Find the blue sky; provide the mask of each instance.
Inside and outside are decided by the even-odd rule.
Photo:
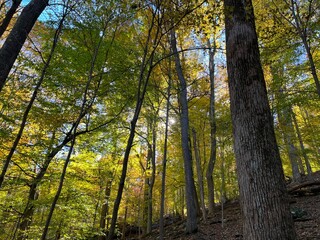
[[[22,5],[24,6],[30,2],[30,0],[22,0]]]
[[[47,15],[46,10],[40,15],[39,19],[40,21],[44,21],[48,18],[46,17]],[[27,5],[31,0],[22,0],[21,6],[23,6],[23,7]]]

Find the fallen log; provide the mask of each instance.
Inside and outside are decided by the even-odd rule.
[[[296,190],[302,190],[300,189],[305,188],[319,185],[320,187],[320,182],[319,180],[316,180],[312,181],[308,181],[300,183],[295,184],[290,186],[290,184],[287,188],[288,193],[293,193],[298,191]],[[319,189],[320,191],[320,188]]]

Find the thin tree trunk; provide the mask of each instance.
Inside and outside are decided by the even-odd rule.
[[[171,77],[171,62],[169,59],[169,66],[168,81],[167,96],[166,115],[165,126],[164,147],[163,159],[162,168],[163,166],[162,175],[161,190],[160,211],[160,227],[159,225],[160,240],[164,240],[164,220],[165,202],[165,198],[166,178],[166,173],[167,157],[168,137],[169,116],[170,108],[171,85],[172,80]]]
[[[131,121],[130,133],[129,136],[123,160],[123,165],[117,195],[115,200],[114,205],[111,223],[108,236],[108,240],[112,240],[114,236],[117,219],[123,191],[126,178],[127,171],[130,153],[135,135],[135,130],[136,126],[144,100],[149,80],[152,70],[153,61],[156,48],[159,43],[158,40],[158,36],[160,33],[159,25],[157,29],[154,40],[152,42],[153,49],[148,59],[147,58],[148,51],[151,37],[151,32],[155,25],[155,20],[156,14],[154,11],[153,14],[152,19],[150,27],[148,31],[148,35],[144,51],[143,59],[141,65],[139,80],[137,99],[134,115]],[[146,74],[147,66],[150,66]]]
[[[123,225],[122,234],[122,238],[120,239],[125,239],[126,235],[125,237],[126,229],[127,218],[128,212],[128,208],[126,205],[125,210],[124,221]]]
[[[2,184],[4,180],[4,177],[7,171],[13,155],[16,150],[17,147],[21,138],[26,124],[29,113],[31,109],[36,98],[42,83],[44,80],[46,73],[48,69],[53,55],[56,48],[57,44],[63,25],[66,15],[64,15],[61,20],[60,19],[59,25],[55,33],[50,53],[41,73],[40,77],[35,88],[31,98],[25,111],[22,119],[18,133],[7,157],[6,158],[0,177],[0,189],[2,186]]]
[[[252,1],[224,0],[226,36],[227,63],[232,121],[233,125],[234,145],[240,194],[240,204],[243,215],[243,236],[245,240],[292,240],[296,239],[294,224],[290,211],[280,156],[274,132],[273,121],[268,101],[266,87],[261,64],[254,18]]]
[[[6,15],[2,22],[0,26],[0,38],[1,38],[3,34],[6,30],[12,18],[16,12],[22,0],[13,0],[10,8],[6,14]]]
[[[151,163],[152,155],[152,146],[147,139],[148,150],[147,151],[146,167],[142,170],[144,170],[145,179],[144,184],[144,191],[143,210],[143,234],[147,234],[148,223],[149,209],[149,199],[150,201],[149,193],[151,177],[149,174],[150,174]],[[149,137],[150,125],[150,121],[148,121],[148,135]]]
[[[221,213],[221,227],[224,228],[224,224],[225,220],[224,217],[224,206],[227,200],[226,194],[225,181],[225,164],[224,149],[224,145],[223,143],[220,149],[221,169],[220,167],[221,175],[221,182],[220,195]],[[223,234],[222,237],[224,237]]]
[[[300,107],[300,109],[301,115],[303,119],[305,124],[308,128],[310,131],[313,128],[310,122],[310,119],[308,111],[304,108]],[[315,158],[318,159],[320,159],[320,145],[316,138],[311,138],[311,142],[310,144],[312,147],[315,154]],[[305,117],[304,115],[305,113]]]
[[[277,101],[276,108],[279,124],[284,141],[287,151],[288,156],[291,166],[293,178],[294,181],[299,182],[301,179],[301,173],[303,173],[304,169],[302,165],[301,158],[299,158],[298,152],[296,147],[294,144],[294,129],[292,124],[291,113],[292,112],[290,103],[286,103],[286,97],[284,93],[286,86],[283,82],[284,75],[283,74],[284,70],[282,66],[278,68],[271,66],[271,72],[273,76],[274,82],[280,85],[275,92],[275,97]]]
[[[220,201],[222,202],[226,202],[227,201],[226,188],[225,171],[226,168],[225,163],[224,148],[224,144],[222,144],[222,146],[220,148],[221,167],[220,169],[221,173],[221,197]]]
[[[99,228],[105,233],[106,231],[106,218],[109,212],[109,202],[111,193],[111,189],[113,180],[113,178],[110,178],[109,180],[108,178],[105,189],[105,193],[102,205],[101,211]],[[105,239],[105,235],[99,236],[98,240],[103,240]]]
[[[315,65],[314,61],[308,41],[307,36],[307,31],[306,27],[303,27],[302,25],[300,13],[298,12],[298,8],[297,3],[293,0],[291,0],[291,10],[294,20],[296,24],[295,26],[301,39],[307,55],[309,62],[310,66],[310,70],[314,80],[316,86],[316,90],[319,97],[320,97],[320,84]],[[312,1],[309,1],[310,5]]]
[[[74,147],[77,134],[77,129],[79,125],[81,120],[85,115],[90,108],[91,108],[94,101],[88,101],[88,94],[90,85],[93,79],[93,73],[98,54],[98,50],[100,49],[101,44],[104,37],[107,25],[105,25],[103,30],[103,34],[101,35],[98,43],[96,48],[94,50],[94,54],[93,54],[87,82],[85,88],[83,95],[83,99],[81,109],[78,117],[72,128],[72,132],[73,132],[71,141],[71,145],[66,159],[64,165],[62,173],[60,177],[59,185],[51,206],[50,209],[41,238],[41,240],[45,240],[48,232],[48,230],[55,207],[60,196],[62,190],[67,169],[72,153]],[[93,98],[94,100],[95,96],[95,94]]]
[[[309,159],[306,152],[303,141],[301,133],[299,127],[296,117],[295,113],[292,110],[292,116],[293,122],[295,127],[299,142],[303,157],[305,161],[306,166],[308,175],[310,175],[312,174],[312,170]]]
[[[18,234],[23,234],[24,231],[27,230],[28,226],[30,225],[31,219],[33,215],[34,209],[34,201],[36,197],[37,189],[38,185],[42,180],[52,160],[60,151],[64,146],[71,141],[73,137],[72,133],[73,127],[71,129],[67,134],[63,142],[50,151],[49,149],[49,154],[47,155],[44,163],[40,170],[37,174],[30,186],[27,205],[26,206],[23,214],[21,218],[21,222],[18,227],[20,233]],[[53,134],[52,139],[52,144],[55,137],[55,134]]]
[[[19,223],[17,227],[18,231],[18,235],[17,239],[20,240],[25,239],[28,237],[26,233],[26,231],[30,225],[31,224],[34,211],[34,207],[33,203],[37,198],[37,192],[35,188],[31,187],[29,192],[29,196],[27,206],[24,211],[21,219],[21,223]]]
[[[51,206],[50,209],[45,225],[42,236],[41,235],[41,240],[46,240],[46,238],[51,220],[53,215],[54,210],[61,193],[63,186],[66,173],[68,165],[70,161],[74,146],[76,137],[75,138],[76,133],[80,120],[79,120],[76,125],[74,129],[74,136],[72,140],[70,148],[66,159],[64,165],[62,173],[60,177],[60,180],[57,192],[56,193]]]
[[[215,39],[214,40],[214,45],[215,46],[211,47],[210,40],[208,40],[209,54],[209,66],[210,88],[210,109],[209,113],[210,119],[210,157],[206,173],[207,186],[208,192],[208,203],[209,213],[213,215],[214,209],[214,204],[215,206],[214,199],[214,186],[213,173],[216,160],[216,131],[215,108],[215,72],[215,61],[214,57],[216,52]]]
[[[200,198],[201,204],[202,216],[205,221],[207,219],[207,215],[204,198],[204,193],[203,178],[201,165],[201,161],[199,152],[199,148],[197,142],[197,138],[195,129],[193,127],[192,131],[193,135],[193,143],[195,156],[196,164],[197,175],[198,181]]]
[[[151,163],[151,176],[149,180],[148,195],[148,209],[147,228],[147,234],[152,232],[152,226],[153,206],[153,189],[155,181],[156,165],[156,121],[157,120],[153,119],[152,130],[152,136]]]
[[[278,115],[279,122],[281,125],[282,133],[287,150],[289,159],[291,164],[292,172],[294,181],[299,182],[301,179],[301,167],[303,171],[303,166],[299,166],[299,158],[298,154],[297,149],[294,144],[293,139],[294,130],[293,127],[290,114],[287,109],[283,110],[279,110]],[[284,108],[288,108],[287,106]]]
[[[61,230],[64,223],[64,222],[62,219],[59,224],[58,228],[55,235],[55,240],[59,240],[61,237]]]
[[[62,190],[67,169],[74,147],[77,134],[77,129],[79,125],[81,120],[92,106],[96,97],[96,92],[92,98],[89,102],[88,95],[90,86],[93,79],[93,73],[98,54],[98,50],[99,50],[106,32],[107,24],[106,24],[100,36],[99,41],[95,49],[91,60],[91,64],[90,69],[88,75],[88,79],[84,90],[82,103],[80,111],[78,117],[72,127],[70,131],[71,141],[71,145],[66,159],[63,168],[62,173],[60,177],[59,185],[51,206],[49,212],[45,225],[41,238],[41,240],[45,240],[48,232],[49,227],[54,211]],[[95,89],[96,91],[99,89]],[[101,79],[98,80],[101,81]]]
[[[27,37],[34,25],[37,19],[44,10],[48,4],[48,0],[32,0],[23,10],[17,21],[14,26],[0,50],[0,93],[4,86],[11,69],[25,41]]]
[[[189,118],[188,113],[187,90],[187,84],[183,74],[182,68],[180,60],[177,49],[177,44],[176,40],[175,31],[171,29],[171,47],[174,54],[176,70],[180,84],[180,94],[179,99],[181,110],[180,118],[181,130],[181,139],[182,147],[184,162],[185,180],[186,188],[186,195],[185,193],[187,208],[187,214],[186,233],[192,233],[197,231],[197,210],[195,202],[195,194],[196,190],[195,189],[193,172],[192,163],[192,159],[190,147],[189,142]]]
[[[179,206],[181,207],[180,212],[182,213],[180,213],[183,219],[185,218],[185,199],[186,201],[185,194],[185,188],[181,187],[183,188],[180,188],[178,194],[179,192],[179,197],[181,205]]]

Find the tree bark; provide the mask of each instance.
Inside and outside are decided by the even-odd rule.
[[[320,96],[320,84],[315,65],[313,57],[311,52],[310,45],[308,41],[307,30],[307,26],[304,27],[301,18],[296,1],[292,0],[291,1],[291,6],[290,8],[295,22],[295,26],[301,39],[307,55],[309,61],[310,69],[312,75],[316,86],[316,90],[318,95],[319,98]],[[308,10],[309,8],[309,13],[308,13],[310,16],[312,8],[311,7],[312,1],[309,1],[310,6],[309,4]]]
[[[309,159],[306,152],[303,141],[301,133],[299,127],[296,117],[295,113],[292,110],[292,116],[293,122],[295,127],[299,142],[303,157],[305,161],[306,166],[308,175],[310,175],[312,174],[312,170]]]
[[[290,108],[289,106],[285,106],[284,109],[278,111],[278,117],[280,125],[281,125],[282,133],[287,150],[289,159],[291,164],[292,172],[294,181],[299,182],[301,179],[301,173],[304,173],[304,169],[302,165],[301,159],[298,154],[298,152],[293,140],[294,138],[294,131],[291,118],[290,113],[288,108]]]
[[[254,18],[253,8],[251,0],[240,1],[236,0],[224,0],[226,32],[227,67],[228,72],[230,99],[236,161],[240,195],[241,208],[243,216],[244,226],[243,231],[244,239],[251,240],[291,240],[296,239],[293,220],[290,211],[280,156],[274,132],[273,123],[267,95],[266,87],[261,64]]]
[[[284,71],[283,66],[277,67],[271,66],[271,71],[273,78],[274,83],[277,85],[275,93],[275,97],[277,101],[276,108],[279,124],[285,145],[292,170],[293,180],[297,182],[301,181],[301,173],[304,173],[304,170],[301,159],[298,154],[298,151],[294,143],[294,129],[292,123],[291,115],[292,111],[290,102],[286,98],[285,94],[286,84],[282,82],[284,78]]]
[[[57,29],[54,36],[52,46],[47,60],[45,63],[43,68],[39,79],[36,85],[31,98],[23,115],[23,116],[19,129],[18,133],[8,155],[7,155],[0,177],[0,189],[2,186],[2,184],[4,180],[5,175],[7,171],[13,155],[19,143],[23,133],[25,126],[26,125],[29,113],[38,94],[40,88],[43,82],[50,64],[52,58],[57,45],[64,21],[66,16],[64,15],[60,21]]]
[[[0,26],[0,38],[1,38],[3,34],[6,30],[12,18],[16,12],[22,0],[13,0],[10,8],[6,14],[6,15],[2,22]]]
[[[154,57],[156,48],[158,44],[158,37],[160,33],[160,26],[157,27],[154,39],[151,43],[153,47],[149,57],[147,56],[150,42],[151,38],[151,31],[154,30],[156,14],[158,13],[153,12],[151,23],[148,31],[148,35],[145,47],[144,48],[144,53],[141,65],[140,72],[137,99],[135,110],[133,117],[131,121],[130,132],[125,151],[123,160],[123,164],[117,195],[114,204],[113,212],[112,217],[111,224],[108,235],[108,240],[112,240],[114,236],[118,214],[125,182],[126,178],[130,152],[132,147],[135,134],[136,125],[138,120],[147,89],[148,84],[152,70],[153,62]]]
[[[307,128],[311,130],[313,127],[310,121],[310,117],[308,112],[306,108],[300,107],[301,116],[302,116],[305,126],[307,126]],[[312,146],[314,154],[316,159],[320,159],[320,144],[318,140],[317,142],[317,138],[311,137],[310,147],[311,146]]]
[[[77,132],[77,128],[81,120],[85,117],[87,112],[93,105],[94,101],[88,101],[88,93],[90,84],[93,79],[93,72],[95,64],[97,59],[98,49],[100,48],[106,29],[106,27],[100,37],[98,44],[94,50],[94,55],[93,53],[90,69],[88,75],[88,79],[83,96],[83,100],[81,110],[79,113],[78,117],[72,125],[69,131],[66,135],[62,143],[57,146],[49,151],[50,152],[46,157],[45,161],[42,167],[30,187],[29,193],[29,201],[24,211],[28,213],[30,210],[32,215],[34,206],[32,201],[30,199],[34,198],[33,196],[39,183],[43,178],[52,160],[56,155],[67,143],[71,142],[72,149],[76,137],[89,132],[93,130],[86,129],[85,131]],[[43,233],[41,238],[46,238],[46,236],[51,219],[56,204],[59,198],[61,193],[68,164],[71,152],[70,152],[63,167],[63,171],[60,177],[60,181],[58,189],[51,206],[50,210]],[[61,21],[58,27],[62,27],[62,24],[68,12],[66,11],[63,16]],[[60,30],[56,32],[56,36],[60,35]],[[24,220],[28,222],[29,220],[23,216]],[[27,230],[20,227],[21,231]],[[95,98],[96,94],[92,97]],[[97,80],[101,82],[101,79]],[[96,92],[99,89],[95,89]]]
[[[211,144],[210,153],[210,157],[206,173],[207,186],[208,192],[208,203],[209,213],[213,215],[214,209],[214,204],[215,206],[214,199],[214,186],[213,173],[216,160],[216,131],[215,108],[215,77],[214,73],[215,69],[215,59],[214,59],[216,51],[216,48],[215,41],[213,46],[211,46],[210,42],[208,39],[209,55],[209,66],[210,88],[210,106],[209,110],[210,122],[210,146]]]
[[[53,214],[54,211],[62,190],[68,165],[70,161],[73,150],[75,143],[76,137],[76,132],[81,119],[80,116],[75,127],[73,137],[69,151],[63,167],[62,173],[60,177],[59,185],[50,208],[49,212],[45,225],[41,238],[41,240],[45,240],[48,232],[49,227]]]
[[[164,148],[162,168],[162,172],[161,191],[160,210],[159,231],[160,236],[160,240],[164,240],[164,221],[165,201],[165,197],[166,177],[166,173],[167,157],[168,137],[169,118],[170,106],[171,86],[172,79],[171,78],[171,62],[169,59],[169,70],[168,77],[169,79],[167,91],[167,97],[166,112],[165,129],[164,144]]]
[[[151,155],[151,176],[149,180],[148,193],[148,209],[147,228],[147,234],[152,232],[152,228],[153,206],[153,190],[155,181],[156,165],[156,128],[156,120],[154,119],[152,119],[152,136]]]
[[[221,163],[220,169],[221,173],[221,186],[220,195],[221,197],[220,202],[222,203],[227,201],[226,188],[225,170],[226,168],[225,159],[224,150],[225,152],[224,144],[222,144],[222,145],[219,149],[220,153]]]
[[[192,129],[193,137],[193,144],[195,157],[196,163],[196,167],[197,175],[199,190],[201,206],[202,216],[205,221],[207,219],[207,215],[204,198],[204,189],[202,172],[200,155],[199,152],[199,148],[198,146],[196,132],[194,128]]]
[[[109,212],[109,202],[111,193],[111,189],[113,180],[113,177],[107,180],[107,181],[105,189],[105,193],[103,201],[101,210],[100,221],[99,226],[101,231],[106,232],[106,218]],[[98,236],[98,240],[104,240],[105,238],[104,234],[103,236]]]
[[[17,239],[20,240],[26,239],[28,237],[26,233],[26,231],[29,227],[31,223],[34,211],[34,206],[33,202],[37,199],[37,192],[35,187],[31,186],[29,192],[28,200],[27,205],[25,209],[21,218],[21,223],[19,223],[17,227],[18,231],[18,234]]]
[[[51,205],[47,219],[45,225],[41,238],[41,240],[45,240],[47,235],[50,223],[57,203],[61,194],[68,166],[69,164],[76,140],[77,132],[78,127],[82,119],[93,105],[94,101],[89,101],[88,95],[90,86],[93,80],[93,73],[96,62],[98,55],[98,50],[99,50],[106,31],[106,24],[102,32],[104,33],[100,35],[99,41],[97,45],[94,50],[94,53],[91,60],[91,65],[89,70],[88,77],[82,98],[82,103],[80,111],[78,116],[70,131],[71,135],[71,145],[66,158],[60,178],[58,188]],[[95,98],[95,93],[92,98]],[[101,82],[101,79],[97,80]],[[96,91],[99,89],[95,89]]]
[[[4,86],[7,78],[14,63],[27,37],[41,13],[42,13],[48,4],[48,0],[32,0],[23,10],[17,21],[14,26],[7,38],[5,42],[0,50],[0,93]]]
[[[195,194],[196,190],[195,189],[193,172],[192,163],[192,159],[190,147],[189,142],[189,119],[188,112],[187,89],[187,84],[183,74],[182,68],[180,60],[177,49],[177,44],[174,29],[171,32],[171,46],[174,56],[176,69],[180,84],[180,94],[179,99],[181,110],[180,118],[181,130],[181,139],[183,156],[184,162],[185,180],[186,194],[185,193],[187,208],[187,214],[186,233],[192,233],[197,231],[197,210],[195,202],[196,199]]]
[[[152,204],[150,193],[151,191],[152,193],[151,187],[152,175],[151,177],[150,173],[152,170],[152,159],[153,155],[152,151],[152,144],[147,140],[148,149],[147,152],[146,166],[147,167],[143,168],[145,176],[144,187],[144,191],[143,210],[143,234],[147,234],[149,229],[149,224],[150,210],[152,211],[150,207],[150,200]],[[150,119],[148,119],[148,131],[148,135],[149,137],[151,126]]]

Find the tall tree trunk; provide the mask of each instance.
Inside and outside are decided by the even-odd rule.
[[[128,206],[125,206],[124,223],[123,221],[122,235],[121,239],[125,239],[126,235],[125,237],[126,233],[125,235],[126,231],[126,227],[128,214]]]
[[[29,227],[31,223],[34,211],[34,202],[37,198],[37,194],[36,187],[32,186],[34,185],[33,183],[30,187],[27,205],[24,211],[20,220],[21,222],[17,225],[18,233],[17,239],[20,240],[28,238],[26,231]]]
[[[82,103],[80,111],[78,116],[70,131],[71,139],[71,145],[69,149],[67,157],[64,164],[57,191],[52,202],[47,219],[45,225],[41,238],[41,240],[45,240],[47,235],[50,223],[57,203],[61,194],[67,170],[75,144],[77,134],[77,130],[80,123],[82,119],[86,114],[91,107],[94,102],[94,98],[96,97],[96,94],[93,95],[91,101],[88,99],[89,89],[93,79],[93,73],[98,54],[98,50],[99,50],[106,31],[106,24],[103,30],[103,34],[100,35],[99,41],[95,49],[94,48],[94,53],[91,60],[91,64],[90,69],[88,75],[88,79],[82,97]],[[101,79],[98,80],[101,81]]]
[[[147,233],[147,229],[148,213],[148,193],[149,177],[145,176],[144,184],[143,199],[143,209],[142,224],[142,233],[145,234]],[[149,171],[150,171],[150,167],[148,163],[147,162],[146,171],[144,173],[146,176]]]
[[[291,240],[296,239],[293,220],[290,211],[280,156],[274,132],[273,122],[269,105],[265,83],[261,64],[254,18],[253,8],[251,0],[240,1],[236,0],[224,0],[224,4],[226,31],[227,66],[228,74],[232,121],[233,125],[234,144],[240,193],[241,209],[243,214],[244,228],[244,239],[249,240]]]
[[[48,0],[32,0],[23,10],[17,21],[14,26],[7,38],[5,42],[0,50],[0,93],[4,86],[7,78],[14,63],[27,37],[34,25],[37,19],[44,10],[48,4]]]
[[[310,69],[312,75],[316,86],[316,90],[319,97],[320,97],[320,84],[315,65],[313,57],[311,52],[310,45],[308,42],[307,31],[307,26],[304,27],[301,18],[300,14],[298,10],[298,4],[295,0],[291,0],[291,6],[290,8],[295,22],[295,26],[301,39],[307,55],[309,61]],[[311,11],[312,9],[311,7],[312,1],[309,1],[310,6],[309,7],[308,12],[309,10],[308,14],[311,15]]]
[[[6,15],[2,22],[0,26],[0,38],[1,38],[3,34],[6,30],[12,18],[16,12],[22,0],[13,0],[10,8],[6,14]]]
[[[67,169],[68,165],[70,161],[74,146],[76,137],[75,137],[78,126],[81,118],[79,116],[79,120],[76,125],[74,129],[74,133],[70,148],[68,152],[68,154],[63,167],[62,173],[60,177],[59,185],[50,208],[49,212],[45,225],[41,238],[41,240],[46,240],[46,238],[51,220],[57,203],[61,193],[63,186]]]
[[[195,129],[193,127],[192,131],[193,135],[193,141],[194,151],[196,163],[197,176],[199,189],[200,198],[202,215],[203,219],[205,220],[207,219],[207,215],[204,198],[204,190],[203,177],[202,173],[201,162],[198,144],[197,142],[197,138]]]
[[[310,122],[310,117],[308,111],[304,108],[300,107],[300,109],[301,115],[306,126],[311,130],[313,127],[311,123]],[[312,146],[315,156],[316,159],[320,159],[320,145],[316,138],[311,138],[310,146]]]
[[[180,204],[180,214],[183,219],[185,218],[185,199],[186,201],[185,194],[185,188],[181,187],[178,190],[178,196]]]
[[[289,106],[285,106],[285,109],[281,110],[281,108],[278,112],[278,117],[280,125],[281,125],[282,133],[286,147],[291,165],[292,170],[293,178],[294,181],[299,182],[301,179],[301,173],[303,173],[303,166],[301,166],[301,159],[298,154],[298,151],[294,143],[294,131],[291,118],[290,113],[288,108],[290,108]]]
[[[151,161],[153,153],[152,152],[152,145],[147,139],[148,150],[147,148],[147,152],[146,167],[142,170],[144,170],[145,179],[144,184],[144,191],[143,210],[143,234],[147,234],[148,232],[149,216],[149,212],[150,190],[151,179],[150,170],[152,168],[152,164]],[[150,123],[150,119],[148,119],[148,131],[148,137],[150,133],[150,131],[149,133],[152,124]]]
[[[187,89],[187,84],[183,74],[182,68],[179,56],[177,49],[177,45],[175,33],[173,29],[171,32],[171,47],[174,54],[176,70],[180,83],[180,94],[179,99],[181,110],[180,118],[181,130],[181,139],[182,147],[184,162],[185,180],[186,188],[186,195],[185,193],[187,208],[187,217],[186,232],[188,233],[197,232],[197,209],[195,201],[196,199],[195,194],[196,190],[195,189],[193,172],[192,163],[192,159],[190,147],[189,142],[189,119],[188,112]]]
[[[105,189],[105,193],[102,205],[100,219],[99,227],[105,234],[106,230],[106,218],[109,213],[109,202],[111,193],[111,189],[113,180],[113,177],[109,179],[108,178]],[[104,240],[105,238],[104,234],[103,236],[99,236],[98,240]]]
[[[148,195],[148,209],[147,228],[147,233],[151,233],[152,229],[153,206],[153,190],[155,181],[156,165],[156,121],[154,118],[152,121],[152,136],[151,163],[151,175],[149,180]]]
[[[292,111],[290,102],[288,102],[284,93],[286,88],[285,83],[283,83],[284,75],[284,69],[281,65],[279,68],[271,66],[271,71],[273,78],[275,84],[280,85],[276,89],[275,93],[275,97],[277,101],[276,108],[279,124],[284,141],[287,151],[288,156],[291,166],[293,178],[294,181],[299,182],[301,179],[301,174],[304,170],[301,159],[298,154],[298,151],[294,143],[294,129],[292,124],[291,113]]]
[[[128,166],[129,156],[132,146],[135,134],[135,131],[136,125],[140,112],[142,106],[143,98],[142,99],[138,101],[136,107],[135,114],[131,122],[131,126],[129,138],[128,139],[123,162],[122,171],[119,184],[117,195],[114,204],[113,212],[112,217],[111,224],[108,235],[108,240],[112,240],[115,232],[116,222],[117,222],[118,212],[120,205],[126,177],[127,170]]]
[[[157,12],[152,12],[152,18],[150,26],[148,31],[148,35],[146,43],[144,50],[144,54],[141,65],[140,72],[137,99],[135,110],[133,117],[131,121],[130,132],[125,151],[123,160],[123,164],[117,195],[115,200],[114,205],[111,223],[108,236],[108,240],[112,240],[114,236],[118,214],[125,182],[126,178],[130,152],[132,147],[135,134],[136,125],[138,120],[147,89],[148,84],[152,70],[154,55],[157,47],[159,43],[158,39],[160,32],[160,26],[157,27],[154,39],[151,43],[150,42],[151,38],[151,33],[154,29],[156,16]],[[149,57],[147,57],[150,44],[154,47],[151,52]],[[160,19],[157,20],[161,23]]]
[[[171,76],[171,61],[169,60],[168,86],[167,91],[167,97],[166,112],[165,129],[164,144],[164,148],[162,168],[162,173],[161,190],[160,211],[159,231],[160,235],[160,240],[164,240],[164,220],[165,202],[165,198],[166,178],[166,172],[167,158],[168,138],[169,115],[170,110],[170,106],[171,86],[172,79]]]
[[[30,225],[34,210],[34,200],[36,199],[37,189],[37,188],[39,184],[42,180],[53,158],[59,153],[61,149],[65,146],[71,141],[73,137],[72,133],[73,127],[71,129],[64,139],[61,144],[52,149],[49,149],[48,154],[45,159],[43,166],[42,166],[30,185],[29,193],[28,197],[28,201],[26,205],[25,209],[21,217],[21,222],[22,223],[18,224],[19,234],[23,236],[25,231],[29,226]],[[55,138],[55,131],[52,136],[52,141],[51,145],[53,145],[53,142]]]
[[[60,21],[57,29],[54,36],[52,46],[47,60],[45,63],[43,68],[39,79],[37,83],[31,98],[23,115],[23,116],[18,133],[7,157],[6,158],[0,177],[0,189],[1,187],[6,173],[10,163],[13,155],[19,143],[23,133],[27,120],[30,111],[36,98],[43,81],[46,75],[46,73],[48,69],[53,55],[56,48],[57,44],[63,25],[66,15],[64,15]]]
[[[209,40],[208,39],[209,54],[209,66],[210,88],[210,109],[209,113],[210,119],[210,157],[206,173],[207,186],[208,192],[208,203],[209,213],[213,215],[214,209],[214,204],[215,206],[214,199],[214,186],[213,173],[216,160],[216,131],[215,108],[215,72],[215,59],[214,59],[216,51],[215,38],[214,42],[212,47]]]
[[[310,175],[312,174],[312,170],[309,159],[306,152],[303,141],[301,133],[299,127],[296,117],[295,113],[292,110],[292,114],[291,114],[296,131],[298,138],[302,154],[305,161],[306,166],[308,175]]]
[[[226,188],[225,169],[226,169],[224,150],[225,152],[224,145],[223,143],[222,146],[219,148],[220,152],[221,164],[220,168],[221,174],[221,196],[220,203],[225,202],[227,201]]]
[[[156,121],[153,115],[153,117],[148,117],[147,119],[148,125],[147,123],[148,129],[147,130],[148,134],[147,139],[146,137],[148,147],[146,168],[144,170],[145,177],[144,200],[143,229],[145,234],[151,233],[152,229],[152,224],[153,206],[152,201],[153,203],[153,190],[155,179],[156,166],[155,162],[156,140],[156,128],[155,130]],[[152,143],[150,143],[148,139],[150,138],[150,133],[151,131]]]

